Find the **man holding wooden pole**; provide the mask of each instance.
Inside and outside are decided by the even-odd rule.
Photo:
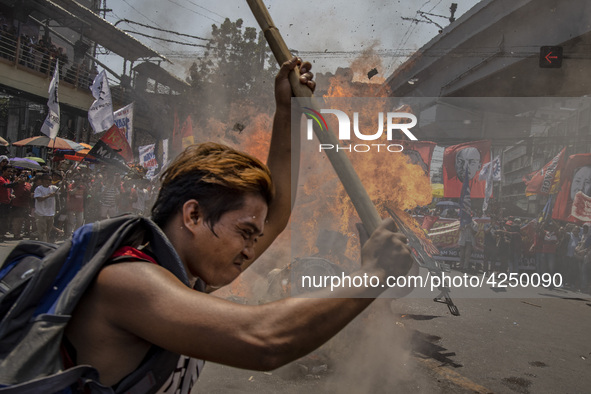
[[[352,275],[376,278],[380,283],[375,287],[345,287],[317,292],[313,298],[290,298],[258,306],[239,305],[189,288],[161,266],[147,262],[138,252],[136,259],[106,266],[82,300],[66,330],[66,337],[77,358],[76,363],[89,364],[98,369],[102,384],[113,387],[139,366],[154,346],[195,359],[212,361],[236,367],[257,370],[272,370],[303,356],[323,344],[366,308],[386,287],[382,287],[387,277],[405,275],[413,262],[404,235],[396,233],[393,221],[387,218],[373,233],[362,249],[362,268]],[[163,177],[162,188],[153,209],[153,220],[161,227],[183,263],[193,288],[199,288],[204,284],[216,288],[230,283],[269,246],[287,224],[291,204],[290,176],[285,174],[290,164],[290,90],[287,76],[300,62],[294,58],[283,64],[276,79],[277,106],[270,152],[268,163],[271,170],[250,156],[216,144],[206,144],[190,147],[171,164]],[[197,369],[190,361],[179,361],[186,369],[166,383],[194,382]],[[302,82],[309,86],[309,64],[304,63]],[[273,180],[276,192],[273,198]]]
[[[162,188],[152,211],[152,217],[174,249],[169,258],[180,260],[188,279],[186,283],[154,260],[149,239],[133,239],[120,254],[104,267],[84,294],[66,327],[62,348],[65,366],[89,365],[97,369],[100,383],[116,392],[151,393],[189,393],[204,359],[239,368],[258,370],[271,370],[304,356],[330,339],[385,291],[387,278],[405,275],[413,264],[406,237],[399,233],[390,218],[365,227],[371,235],[361,250],[361,267],[350,276],[372,279],[371,285],[355,286],[348,285],[317,291],[312,298],[289,298],[257,306],[236,304],[205,293],[205,286],[215,288],[229,284],[265,250],[284,229],[289,219],[293,193],[291,155],[299,155],[299,146],[292,146],[290,117],[292,90],[314,88],[309,64],[290,57],[282,65],[275,81],[276,110],[267,167],[255,158],[219,144],[207,143],[189,147],[168,168],[162,177]],[[174,370],[171,375],[156,380],[150,373],[159,369]],[[152,361],[162,349],[176,356],[165,361]],[[129,382],[129,376],[137,376],[137,382]],[[85,388],[95,393],[96,387],[91,385]],[[137,371],[146,371],[146,376],[137,375]]]

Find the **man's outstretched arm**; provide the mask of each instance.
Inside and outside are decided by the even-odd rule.
[[[109,324],[124,333],[130,333],[150,343],[181,354],[247,369],[266,370],[277,368],[310,352],[328,340],[368,306],[386,287],[327,289],[314,294],[316,298],[290,298],[258,306],[240,305],[209,295],[193,291],[178,281],[170,272],[156,265],[144,263],[119,263],[104,268],[99,275],[92,297],[99,301],[94,303],[98,308],[93,313],[105,317]],[[395,228],[392,219],[387,219],[378,228],[362,248],[363,268],[354,274],[378,277],[383,284],[387,275],[405,275],[413,262],[403,234],[392,232]]]
[[[275,197],[268,210],[267,220],[264,231],[264,236],[259,239],[255,251],[255,259],[263,253],[275,239],[286,228],[291,212],[292,204],[295,199],[295,194],[299,170],[300,146],[299,130],[292,130],[291,108],[292,89],[288,79],[289,73],[298,66],[301,74],[300,83],[304,84],[314,91],[315,83],[312,79],[311,64],[295,57],[282,65],[275,79],[275,93],[276,109],[274,117],[272,134],[267,164],[271,172],[275,188]],[[296,134],[292,139],[292,133]],[[250,264],[246,263],[245,267]]]

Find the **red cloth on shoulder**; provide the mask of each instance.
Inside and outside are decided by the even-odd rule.
[[[145,260],[153,263],[158,265],[155,259],[149,255],[137,249],[130,246],[123,246],[113,253],[110,258],[112,260],[116,258],[124,256],[127,257],[131,257],[136,258],[140,260]]]

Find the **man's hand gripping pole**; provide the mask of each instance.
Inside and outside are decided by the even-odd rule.
[[[329,150],[325,152],[351,200],[368,234],[372,234],[382,221],[376,209],[347,156],[341,151]],[[279,65],[291,59],[292,56],[279,31],[275,26],[267,9],[261,0],[246,0],[263,32],[268,43]],[[307,86],[299,82],[300,74],[297,68],[289,74],[289,80],[295,97],[305,97],[310,98],[312,107],[316,107],[312,92]],[[318,128],[314,128],[315,134],[321,144],[330,144],[334,146],[338,145],[338,141],[335,135],[329,131],[321,132]]]

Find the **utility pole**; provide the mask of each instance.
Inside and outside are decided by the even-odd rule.
[[[403,20],[408,20],[417,23],[428,23],[436,25],[439,29],[440,34],[444,28],[443,26],[436,22],[429,17],[435,17],[447,19],[451,23],[455,21],[455,13],[457,9],[457,3],[452,3],[450,7],[450,15],[449,17],[442,15],[435,14],[421,11],[417,11],[417,15],[424,19],[411,18],[407,17],[402,17]]]
[[[106,13],[112,11],[112,9],[107,8],[107,0],[98,0],[100,1],[98,2],[102,1],[103,4],[98,6],[98,7],[96,10],[96,11],[99,16],[102,11],[102,16],[104,20],[106,17]]]

